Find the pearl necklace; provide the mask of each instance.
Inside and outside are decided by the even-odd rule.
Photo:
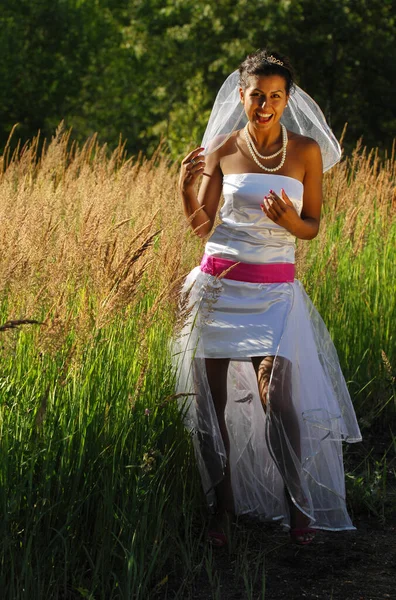
[[[271,155],[267,156],[261,155],[258,151],[250,134],[248,129],[248,125],[246,125],[246,134],[249,139],[249,141],[253,150],[257,157],[258,157],[264,160],[268,160],[274,158],[283,152],[283,144],[279,151]],[[284,142],[285,128],[281,123],[282,133],[282,142]],[[287,133],[286,131],[286,135],[287,137]]]
[[[283,167],[286,157],[286,152],[288,140],[287,131],[285,126],[281,123],[282,135],[282,148],[276,153],[272,155],[268,156],[263,156],[259,154],[249,133],[247,124],[244,129],[245,139],[250,153],[255,163],[262,169],[269,172],[275,172],[279,170]],[[260,163],[256,155],[263,159],[270,159],[275,157],[282,153],[282,158],[280,163],[277,167],[271,168],[266,167]]]

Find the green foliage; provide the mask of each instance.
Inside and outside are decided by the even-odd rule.
[[[246,0],[209,0],[198,3],[192,0],[41,0],[36,2],[4,0],[0,17],[1,86],[0,95],[0,143],[4,144],[14,122],[20,122],[19,135],[24,139],[31,137],[40,129],[49,136],[62,118],[74,129],[74,136],[81,140],[98,130],[101,139],[115,146],[121,133],[127,140],[127,150],[150,152],[156,148],[161,137],[165,138],[174,157],[184,153],[186,149],[199,143],[215,95],[226,74],[234,70],[248,52],[267,46],[288,54],[296,68],[299,83],[319,102],[338,136],[347,120],[349,124],[346,146],[354,146],[355,140],[362,136],[365,144],[389,148],[396,126],[395,103],[396,64],[393,58],[396,27],[392,0],[328,0],[319,3],[313,0],[259,0],[253,3]]]
[[[362,464],[355,468],[354,472],[346,474],[346,487],[349,504],[353,507],[358,507],[360,511],[373,515],[382,523],[386,522],[386,516],[391,513],[393,509],[392,502],[395,491],[390,488],[388,480],[392,478],[392,463],[385,454],[378,460],[372,459],[370,455],[366,456]]]
[[[91,67],[94,50],[111,31],[111,23],[106,17],[107,11],[100,8],[94,0],[42,0],[38,1],[22,0],[7,0],[2,3],[0,18],[0,50],[2,58],[0,66],[0,76],[2,84],[0,90],[0,118],[3,139],[6,134],[17,121],[20,125],[19,133],[22,138],[31,137],[39,128],[48,134],[70,110],[78,100],[81,90],[81,80]]]

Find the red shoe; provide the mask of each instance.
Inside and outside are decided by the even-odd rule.
[[[225,534],[221,532],[212,530],[209,530],[207,534],[207,538],[209,543],[213,546],[217,548],[220,548],[225,546],[229,543]]]
[[[292,542],[298,545],[308,545],[312,543],[315,537],[316,533],[315,529],[308,527],[303,528],[294,528],[290,530],[290,536]]]

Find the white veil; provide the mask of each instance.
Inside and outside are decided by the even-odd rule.
[[[327,123],[321,110],[315,101],[299,87],[294,84],[286,107],[282,116],[281,121],[289,130],[312,138],[317,141],[321,149],[322,155],[324,172],[333,167],[341,159],[341,148],[336,138]],[[202,142],[201,146],[205,148],[204,154],[212,153],[225,143],[225,142],[235,130],[243,128],[248,121],[239,95],[239,71],[235,70],[224,82],[217,95]]]

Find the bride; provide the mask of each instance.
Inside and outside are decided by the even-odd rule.
[[[248,514],[267,520],[280,520],[289,530],[294,543],[310,544],[316,529],[338,530],[354,529],[346,509],[341,442],[361,440],[357,422],[335,350],[325,326],[294,273],[295,238],[309,240],[318,235],[322,200],[322,173],[340,160],[340,149],[317,104],[293,82],[293,70],[285,57],[261,50],[248,56],[236,71],[224,83],[215,102],[202,146],[191,151],[182,162],[179,185],[185,212],[195,233],[203,239],[212,231],[222,193],[221,222],[206,243],[202,264],[190,273],[184,285],[189,311],[184,327],[175,344],[178,373],[178,393],[190,394],[184,408],[187,427],[191,430],[204,490],[214,513],[208,536],[213,545],[226,545],[227,521],[235,515]],[[195,182],[202,181],[197,195]]]

